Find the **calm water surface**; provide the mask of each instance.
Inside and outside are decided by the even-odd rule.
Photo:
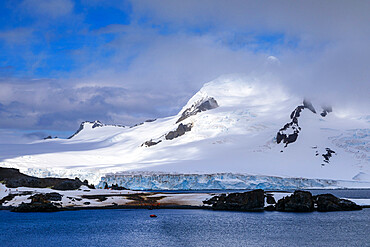
[[[116,210],[92,210],[70,211],[51,213],[14,213],[7,211],[0,211],[0,246],[141,246],[370,246],[370,209],[349,212],[307,213],[292,213],[270,212],[257,213],[199,210],[173,210],[169,209],[155,210],[138,209],[134,210]],[[150,218],[149,214],[156,214],[158,218]]]

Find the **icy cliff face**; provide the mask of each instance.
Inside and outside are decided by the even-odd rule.
[[[73,178],[78,176],[98,185],[101,177],[108,173],[121,173],[127,171],[135,171],[156,173],[163,170],[168,173],[187,174],[249,174],[265,177],[299,178],[333,180],[344,180],[357,182],[370,181],[369,148],[369,115],[355,116],[339,114],[341,109],[322,106],[291,94],[278,83],[269,79],[235,75],[221,77],[204,85],[175,116],[145,122],[139,125],[128,128],[103,124],[99,122],[85,122],[79,132],[70,139],[49,139],[21,145],[0,145],[0,166],[19,168],[23,172],[39,176],[65,176]],[[225,180],[219,183],[219,178],[201,175],[197,178],[185,177],[198,188],[210,186],[223,188],[236,187]],[[148,184],[141,186],[135,181],[135,188],[147,188]],[[185,186],[185,180],[178,180],[179,186]],[[240,179],[242,185],[247,186],[249,181]],[[200,182],[196,179],[210,180],[205,182]],[[165,182],[161,181],[163,189]]]
[[[97,187],[100,188],[104,188],[107,183],[110,187],[113,184],[134,190],[219,190],[242,189],[286,190],[300,189],[321,188],[361,187],[361,186],[366,187],[370,186],[370,183],[356,183],[354,182],[345,184],[341,181],[322,179],[288,178],[268,176],[257,176],[242,174],[225,173],[209,174],[170,174],[160,173],[158,174],[127,174],[123,175],[113,174],[108,174],[102,178]]]

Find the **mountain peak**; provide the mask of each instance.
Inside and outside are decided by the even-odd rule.
[[[92,122],[90,121],[85,121],[80,124],[79,129],[71,136],[67,138],[70,139],[72,138],[81,132],[81,131],[89,126],[91,126],[91,128],[102,127],[105,125],[98,120],[96,120]]]

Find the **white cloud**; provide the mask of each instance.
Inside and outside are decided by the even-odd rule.
[[[268,74],[282,82],[290,90],[302,97],[306,96],[344,108],[353,108],[368,115],[370,70],[368,66],[370,35],[368,25],[370,18],[368,12],[370,1],[310,1],[303,2],[281,1],[139,1],[132,1],[133,9],[131,25],[110,24],[98,30],[89,31],[83,24],[78,30],[88,39],[92,37],[98,41],[104,40],[105,34],[112,38],[107,42],[97,42],[96,46],[83,46],[72,51],[71,56],[78,65],[77,69],[58,74],[59,79],[34,81],[27,79],[9,79],[0,81],[0,128],[15,125],[19,128],[39,128],[74,129],[80,121],[98,119],[109,123],[130,124],[149,118],[161,117],[176,113],[191,96],[205,83],[223,74],[236,73]],[[40,7],[33,14],[53,19],[73,13],[73,4],[69,1],[25,1],[23,5],[27,11]],[[281,34],[281,41],[275,43],[257,36],[268,34]],[[17,39],[15,30],[13,35],[0,32],[0,38]],[[89,4],[100,5],[103,1],[95,1]],[[271,49],[263,49],[263,41]],[[7,111],[1,111],[1,103]]]

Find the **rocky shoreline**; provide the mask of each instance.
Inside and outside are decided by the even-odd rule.
[[[244,192],[217,193],[213,192],[194,192],[190,193],[178,192],[133,191],[117,185],[111,186],[106,185],[104,189],[96,189],[92,186],[89,186],[87,181],[82,182],[78,179],[37,178],[21,174],[18,169],[0,168],[0,209],[10,210],[14,212],[50,212],[70,210],[93,209],[107,209],[124,208],[133,209],[137,208],[146,209],[199,209],[222,210],[257,212],[268,211],[293,212],[311,212],[316,211],[320,212],[362,210],[361,206],[349,200],[339,198],[331,194],[312,195],[311,192],[298,190],[293,193],[287,192],[265,191],[260,189]],[[360,199],[362,205],[370,205],[370,199]]]
[[[99,206],[90,206],[91,202],[85,202],[80,206],[63,206],[61,202],[63,195],[55,192],[42,194],[42,193],[34,194],[26,198],[31,202],[22,202],[16,206],[3,206],[2,204],[8,200],[12,200],[14,196],[3,197],[0,201],[0,209],[9,210],[13,212],[51,212],[90,209],[198,209],[221,210],[234,211],[257,212],[269,211],[290,212],[311,212],[316,211],[321,212],[362,210],[362,207],[349,200],[338,198],[331,194],[322,194],[314,196],[309,191],[297,191],[276,201],[273,195],[260,189],[247,192],[237,193],[221,194],[212,196],[198,205],[190,205],[190,203],[182,204],[178,202],[166,203],[162,204],[158,201],[166,197],[166,193],[163,193],[159,196],[155,194],[142,192],[140,193],[134,193],[130,195],[133,202],[122,204],[113,203],[108,205],[106,204]],[[83,198],[88,198],[92,200],[105,201],[109,197],[118,196],[113,194],[107,195],[95,195],[83,196]],[[171,193],[172,196],[178,196],[182,194]],[[74,200],[83,200],[76,197]],[[128,197],[128,194],[122,195]]]

